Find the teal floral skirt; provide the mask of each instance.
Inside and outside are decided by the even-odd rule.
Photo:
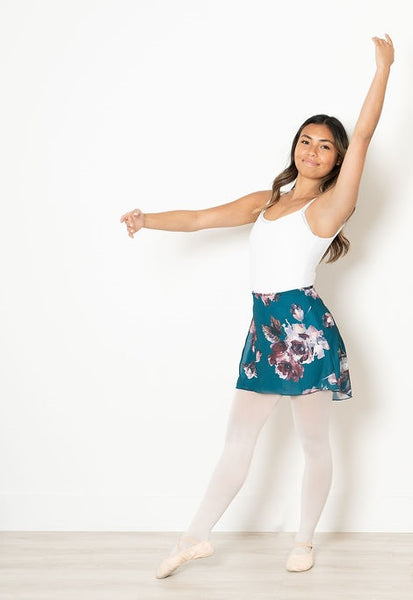
[[[335,321],[313,286],[310,286],[272,294],[253,293],[253,316],[240,361],[238,379],[235,388],[264,393],[287,395],[303,395],[322,390],[332,390],[332,400],[341,400],[350,398],[352,394],[345,346]]]

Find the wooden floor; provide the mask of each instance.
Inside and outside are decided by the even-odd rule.
[[[211,539],[215,547],[215,554],[211,557],[190,562],[165,580],[155,580],[154,572],[159,561],[168,554],[177,535],[171,533],[41,532],[2,532],[0,536],[0,600],[233,600],[413,600],[413,534],[318,534],[316,538],[317,551],[315,568],[305,573],[287,573],[284,564],[293,536],[286,533],[214,533]]]

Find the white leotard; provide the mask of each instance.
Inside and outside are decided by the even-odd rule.
[[[272,221],[265,218],[263,209],[252,228],[249,236],[250,248],[250,262],[252,291],[262,293],[274,293],[309,286],[314,284],[317,266],[326,250],[343,226],[331,237],[326,238],[315,235],[308,224],[305,214],[306,209],[316,199],[314,198],[299,210]]]

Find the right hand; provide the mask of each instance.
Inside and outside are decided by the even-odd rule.
[[[375,54],[376,64],[378,68],[382,67],[387,69],[391,66],[394,61],[394,52],[393,43],[389,35],[385,34],[385,39],[374,37],[372,39],[374,43],[375,47]]]
[[[144,225],[144,215],[140,209],[135,209],[123,215],[120,220],[121,224],[123,221],[126,225],[129,237],[133,238],[134,234],[141,229]]]

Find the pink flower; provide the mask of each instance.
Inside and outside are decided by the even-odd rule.
[[[252,319],[249,331],[250,332],[252,336],[251,341],[251,348],[252,352],[255,352],[255,345],[257,338],[255,323],[254,319]]]
[[[322,330],[318,330],[311,324],[307,329],[303,323],[295,323],[293,324],[283,325],[286,335],[285,340],[294,359],[303,364],[311,363],[314,359],[314,357],[321,358],[324,356],[324,350],[329,348],[328,341],[324,338]]]
[[[324,357],[325,354],[324,351],[329,349],[329,345],[327,341],[324,337],[323,330],[318,330],[313,326],[311,324],[307,330],[309,337],[309,342],[312,347],[314,353],[319,359]]]
[[[310,296],[313,298],[318,298],[319,296],[317,292],[314,288],[313,286],[307,286],[309,287],[300,288],[300,291],[302,291],[306,294],[304,295]]]
[[[261,298],[261,299],[264,304],[264,305],[269,306],[272,301],[278,301],[279,297],[279,294],[275,293],[267,293],[263,294],[259,293],[255,293],[254,296],[257,298]]]
[[[303,396],[304,395],[310,394],[314,392],[319,391],[319,388],[312,386],[314,387],[305,390],[301,392]]]
[[[256,366],[254,362],[252,362],[243,365],[244,372],[248,379],[252,379],[253,377],[257,377]]]
[[[304,312],[301,306],[300,306],[296,304],[292,304],[290,310],[291,313],[295,320],[302,321],[304,317]]]
[[[331,313],[327,312],[323,315],[322,320],[323,318],[323,325],[326,327],[334,327],[335,323]]]

